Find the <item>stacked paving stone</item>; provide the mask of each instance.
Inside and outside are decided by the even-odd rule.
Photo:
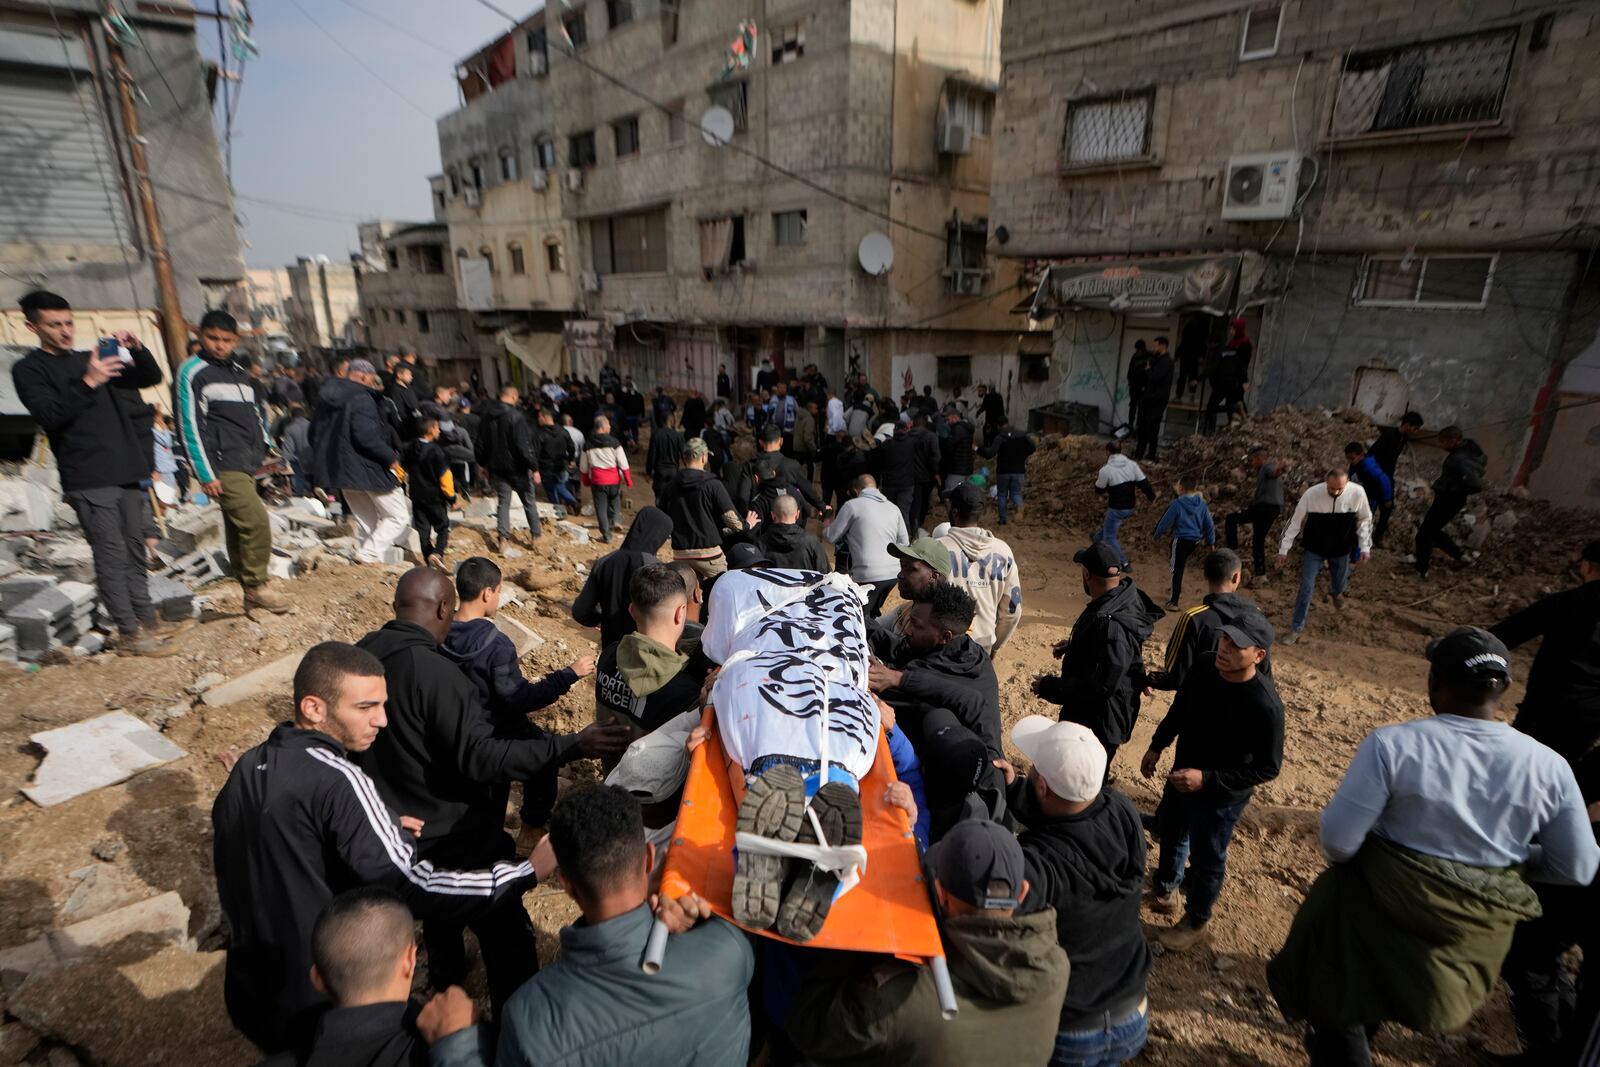
[[[47,652],[76,645],[93,627],[97,593],[94,587],[85,583],[66,581],[52,582],[32,595],[4,611],[4,620],[14,629],[19,655],[24,658],[37,658]]]
[[[16,663],[18,659],[18,647],[15,628],[5,623],[0,623],[0,662]]]

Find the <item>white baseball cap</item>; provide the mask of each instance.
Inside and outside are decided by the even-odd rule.
[[[690,757],[685,747],[688,737],[701,718],[699,710],[684,713],[631,743],[605,781],[607,785],[620,787],[634,796],[643,804],[654,804],[667,800],[682,787],[687,777]]]
[[[1107,758],[1105,748],[1091,730],[1078,723],[1057,721],[1041,715],[1031,715],[1019,720],[1012,728],[1011,739],[1056,796],[1071,802],[1085,802],[1093,799],[1100,793],[1105,777]]]

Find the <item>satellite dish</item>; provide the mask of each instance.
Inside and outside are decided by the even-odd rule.
[[[890,239],[883,233],[874,231],[864,235],[858,247],[858,259],[863,270],[870,275],[881,276],[889,272],[894,262],[894,250]]]
[[[734,116],[726,107],[712,106],[703,113],[700,122],[702,134],[707,144],[719,148],[731,142],[735,127]]]

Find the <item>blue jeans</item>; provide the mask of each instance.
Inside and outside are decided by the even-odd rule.
[[[1025,474],[1000,474],[996,476],[998,516],[999,522],[1003,524],[1008,521],[1008,508],[1021,508],[1023,504],[1023,489]]]
[[[1317,578],[1323,563],[1327,563],[1330,574],[1331,593],[1335,596],[1343,595],[1347,585],[1351,561],[1349,556],[1343,555],[1325,558],[1307,550],[1303,554],[1300,585],[1292,620],[1292,630],[1298,633],[1304,628]]]
[[[579,508],[579,504],[569,485],[569,477],[565,472],[554,478],[542,478],[543,485],[550,503],[567,507],[575,510]]]
[[[1125,509],[1107,508],[1103,528],[1092,535],[1092,542],[1097,543],[1108,543],[1118,554],[1122,567],[1126,568],[1128,564],[1127,556],[1119,542],[1117,536],[1121,524],[1133,514],[1133,508]]]
[[[1247,798],[1219,806],[1216,802],[1194,794],[1183,794],[1168,786],[1154,816],[1161,851],[1155,879],[1159,892],[1169,893],[1184,885],[1187,916],[1196,926],[1208,921],[1225,879],[1227,852],[1234,829],[1248,802]]]
[[[1148,1033],[1148,1001],[1144,1000],[1134,1012],[1113,1021],[1108,1012],[1104,1023],[1093,1027],[1058,1032],[1054,1052],[1049,1062],[1051,1067],[1115,1067],[1138,1056],[1146,1044]]]

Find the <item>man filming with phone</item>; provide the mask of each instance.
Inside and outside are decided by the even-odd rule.
[[[19,302],[29,328],[39,339],[40,345],[17,362],[11,371],[19,398],[46,434],[56,459],[64,497],[73,508],[92,551],[98,592],[121,634],[115,646],[122,654],[164,656],[178,651],[169,639],[175,627],[161,620],[149,596],[145,563],[145,491],[139,483],[150,478],[153,452],[148,430],[140,434],[137,417],[145,407],[137,390],[162,384],[163,372],[155,357],[127,330],[101,340],[94,351],[74,350],[75,326],[71,305],[58,294],[40,290],[28,294]]]

